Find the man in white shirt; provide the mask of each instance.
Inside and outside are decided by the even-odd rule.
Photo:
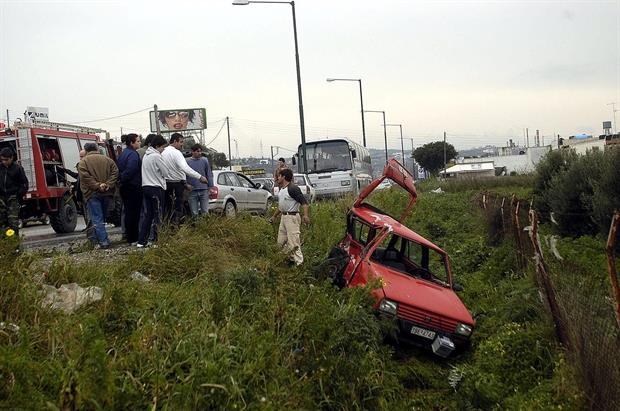
[[[162,153],[163,160],[167,167],[169,172],[166,181],[165,212],[169,217],[172,224],[178,225],[184,213],[183,198],[187,176],[195,178],[208,185],[208,179],[191,168],[187,163],[180,149],[182,148],[184,137],[179,133],[174,133],[170,138],[169,144]]]

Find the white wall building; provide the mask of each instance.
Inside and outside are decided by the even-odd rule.
[[[522,147],[518,150],[514,150],[514,146],[509,150],[504,150],[500,149],[500,153],[504,152],[508,153],[513,152],[521,152],[524,154],[510,154],[479,158],[466,158],[456,162],[460,164],[469,164],[485,162],[493,162],[495,168],[505,168],[507,175],[514,171],[518,174],[523,174],[533,172],[536,166],[543,156],[547,154],[552,148],[552,146],[548,145],[547,146],[531,147],[528,148]]]

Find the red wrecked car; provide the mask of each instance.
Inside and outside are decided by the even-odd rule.
[[[397,161],[392,159],[387,164],[381,177],[373,181],[360,194],[347,216],[347,231],[345,236],[333,250],[323,266],[339,287],[362,286],[376,280],[380,286],[372,291],[376,301],[374,307],[380,316],[394,319],[398,326],[398,339],[429,348],[440,357],[448,357],[455,349],[467,347],[475,324],[470,313],[455,292],[463,289],[454,282],[448,255],[445,251],[400,223],[410,214],[417,197],[413,176]],[[389,179],[407,191],[410,196],[408,205],[398,220],[364,201],[384,179]]]

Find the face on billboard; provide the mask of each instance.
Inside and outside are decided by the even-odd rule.
[[[152,131],[156,131],[156,126],[155,122],[159,122],[160,131],[165,132],[170,131],[172,132],[190,130],[198,130],[206,128],[206,120],[205,109],[176,109],[174,110],[166,110],[158,111],[157,115],[157,119],[155,119],[155,113],[151,111],[151,127]]]

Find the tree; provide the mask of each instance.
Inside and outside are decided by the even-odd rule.
[[[438,171],[444,167],[444,141],[437,141],[435,142],[428,143],[416,149],[413,154],[414,159],[425,169],[429,171],[432,174],[437,174]],[[457,152],[452,144],[446,143],[446,162],[456,158]]]
[[[206,148],[206,150],[203,150],[209,160],[210,163],[213,168],[219,168],[228,167],[230,164],[226,157],[225,153],[218,152],[215,150],[210,148]]]

